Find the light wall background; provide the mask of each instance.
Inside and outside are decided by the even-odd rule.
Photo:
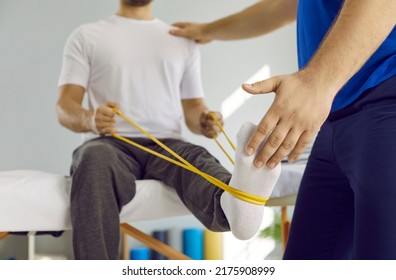
[[[57,82],[61,64],[63,46],[69,34],[81,24],[97,20],[115,13],[119,0],[71,0],[67,1],[51,0],[28,0],[24,1],[0,0],[0,171],[21,169],[38,170],[68,175],[72,151],[81,143],[80,136],[69,131],[59,125],[55,113],[55,105],[58,93]],[[297,69],[295,30],[294,24],[264,37],[242,41],[222,42],[215,42],[201,47],[202,55],[202,77],[208,105],[214,110],[220,110],[222,102],[250,77],[266,64],[270,66],[271,75],[290,73]],[[199,0],[154,0],[154,10],[157,17],[167,22],[182,21],[207,22],[238,11],[258,1],[256,0]],[[250,99],[227,119],[225,128],[233,140],[241,124],[245,121],[258,122],[271,104],[273,94],[257,96]],[[192,142],[205,146],[227,166],[231,168],[226,159],[212,141],[193,135],[185,130],[185,137]]]

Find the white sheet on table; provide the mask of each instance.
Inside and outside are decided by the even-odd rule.
[[[71,229],[69,194],[70,190],[70,179],[64,176],[38,171],[17,170],[0,172],[0,232],[5,231],[54,231]],[[128,222],[157,219],[176,216],[189,215],[190,213],[178,197],[175,191],[159,181],[151,180],[137,181],[137,192],[135,197],[131,202],[124,206],[120,215],[121,222]],[[305,164],[283,164],[281,175],[271,197],[281,197],[296,194],[298,189]]]

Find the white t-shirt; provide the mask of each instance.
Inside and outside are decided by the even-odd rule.
[[[95,23],[83,25],[75,30],[68,39],[64,51],[63,64],[58,85],[74,84],[84,87],[88,95],[89,108],[94,109],[103,104],[110,101],[119,103],[122,112],[156,137],[181,138],[181,121],[183,114],[181,99],[203,98],[203,92],[200,74],[200,54],[196,43],[190,40],[169,35],[170,26],[158,19],[150,20],[134,20],[114,15],[109,18]],[[144,137],[141,133],[121,118],[117,117],[116,129],[119,134],[128,137]],[[85,141],[98,136],[93,133],[85,133],[84,137]]]

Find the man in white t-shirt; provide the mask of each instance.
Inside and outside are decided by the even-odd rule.
[[[188,128],[192,131],[210,138],[217,136],[218,130],[209,116],[209,110],[204,101],[200,75],[200,54],[195,42],[169,35],[170,26],[152,16],[151,0],[121,0],[117,14],[106,19],[79,27],[70,36],[65,46],[62,69],[59,81],[60,94],[57,106],[58,117],[61,124],[72,131],[83,133],[84,143],[74,152],[71,170],[72,179],[71,208],[74,253],[77,259],[118,259],[119,237],[119,212],[135,195],[135,179],[157,179],[174,188],[184,203],[199,220],[208,228],[215,231],[232,231],[239,239],[247,239],[256,233],[262,217],[262,207],[238,200],[195,174],[160,159],[110,136],[114,132],[132,139],[142,145],[162,153],[162,149],[122,119],[116,118],[113,108],[117,108],[199,169],[238,189],[258,195],[269,196],[278,177],[280,170],[270,171],[254,170],[250,173],[251,164],[246,164],[237,158],[236,171],[233,176],[211,155],[203,148],[184,141],[181,137],[181,121],[184,116]],[[86,91],[88,98],[88,109],[83,108],[82,102]],[[221,121],[221,114],[215,114]],[[253,131],[251,126],[246,130]]]

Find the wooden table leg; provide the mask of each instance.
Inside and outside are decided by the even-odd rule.
[[[289,233],[290,226],[290,222],[288,218],[287,211],[287,207],[285,206],[284,205],[281,209],[281,227],[282,241],[283,249],[285,249]]]
[[[122,244],[121,242],[122,250],[122,256],[121,256],[123,260],[128,260],[130,259],[129,252],[129,248],[128,235],[122,231],[121,232],[121,236]]]
[[[7,232],[0,232],[0,240],[2,240],[8,237],[9,233]]]
[[[171,260],[190,260],[192,259],[185,255],[164,243],[156,239],[133,227],[128,224],[124,223],[125,224],[121,224],[121,230],[122,232],[131,236],[157,252],[167,257]]]

